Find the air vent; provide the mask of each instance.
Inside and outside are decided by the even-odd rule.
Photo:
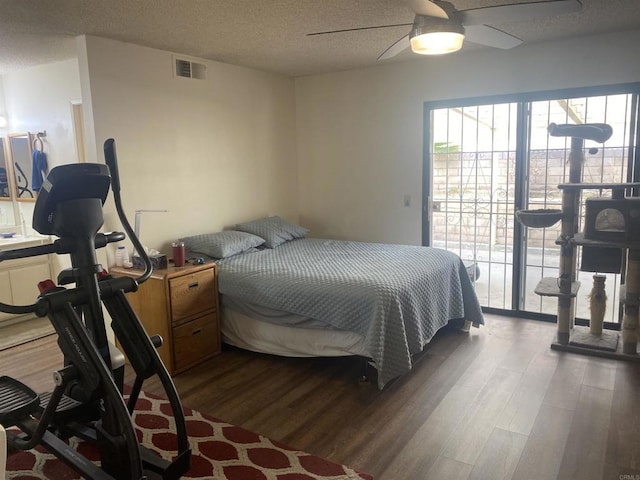
[[[185,59],[175,58],[175,68],[174,72],[176,76],[187,78],[200,79],[206,79],[206,65],[190,61]]]

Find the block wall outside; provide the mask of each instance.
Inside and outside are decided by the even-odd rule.
[[[440,244],[481,245],[509,248],[513,242],[513,234],[515,187],[515,152],[458,152],[433,154],[432,207],[432,242]],[[564,150],[538,150],[530,152],[529,198],[528,209],[546,208],[561,209],[561,192],[556,186],[568,182],[568,151]],[[586,154],[583,170],[583,183],[616,183],[625,182],[626,150],[621,148],[603,148],[594,155]],[[558,249],[555,243],[560,231],[560,223],[546,229],[527,229],[527,247]],[[585,190],[582,198],[601,195],[600,190]],[[610,191],[604,190],[602,196],[610,196]]]

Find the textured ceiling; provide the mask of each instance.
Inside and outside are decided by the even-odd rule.
[[[322,73],[376,65],[378,57],[386,48],[408,32],[409,27],[398,27],[314,36],[305,35],[312,32],[387,24],[412,23],[413,14],[404,0],[0,0],[0,74],[16,69],[75,57],[74,36],[87,34],[109,38],[197,57],[295,76]],[[534,21],[492,25],[520,38],[526,43],[625,30],[640,29],[640,0],[582,0],[583,9],[579,12]],[[465,9],[507,3],[527,3],[526,0],[449,0],[459,9]],[[417,58],[409,50],[386,62],[406,61]],[[463,50],[483,48],[467,42]]]

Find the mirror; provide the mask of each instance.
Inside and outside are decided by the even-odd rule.
[[[9,177],[7,169],[7,157],[5,149],[5,144],[4,139],[0,139],[2,140],[2,148],[0,148],[0,199],[11,198],[11,193],[9,185]]]
[[[36,196],[31,188],[32,172],[32,149],[29,134],[8,134],[9,143],[10,157],[12,159],[16,190],[16,197],[18,201],[35,201]]]

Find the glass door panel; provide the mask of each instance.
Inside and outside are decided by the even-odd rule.
[[[513,269],[513,241],[516,128],[517,109],[514,103],[506,103],[434,110],[432,118],[433,133],[431,209],[431,245],[455,252],[463,259],[470,270],[476,269],[480,276],[472,275],[481,305],[503,309],[511,309],[511,292]]]
[[[526,228],[515,220],[515,212],[520,209],[561,209],[561,193],[557,185],[568,182],[570,138],[549,136],[547,130],[550,123],[564,124],[607,123],[613,127],[613,135],[604,145],[586,140],[582,182],[587,183],[618,183],[632,181],[635,150],[637,95],[629,93],[560,98],[539,101],[484,104],[428,109],[429,137],[427,180],[429,205],[428,244],[454,252],[463,259],[472,277],[481,305],[489,308],[556,316],[557,300],[552,297],[541,297],[533,292],[541,278],[558,277],[560,247],[555,243],[560,235],[560,223],[545,229]],[[620,318],[618,302],[621,274],[607,274],[606,289],[609,300],[605,320],[617,324]],[[577,318],[589,319],[588,295],[591,289],[594,272],[578,271],[577,275],[582,284],[576,303]],[[580,230],[584,219],[584,200],[589,197],[610,196],[611,190],[583,190]],[[579,248],[577,268],[581,265]]]
[[[530,106],[527,209],[547,208],[561,209],[561,195],[557,185],[568,182],[568,158],[571,138],[549,136],[547,132],[548,125],[553,122],[560,124],[607,123],[613,127],[613,136],[602,145],[586,139],[582,183],[626,183],[629,170],[628,159],[632,95],[618,95],[572,98],[533,102]],[[560,247],[555,243],[560,234],[560,222],[552,227],[544,229],[525,228],[524,275],[522,310],[556,315],[558,302],[553,298],[540,297],[533,292],[541,277],[558,277]],[[580,271],[581,249],[578,249],[578,267],[577,278],[582,284],[576,300],[576,317],[586,319],[590,316],[588,295],[591,290],[594,272]],[[606,289],[609,301],[605,321],[616,323],[619,321],[619,302],[615,301],[619,296],[620,274],[607,274]],[[584,200],[589,197],[610,196],[611,190],[583,190],[582,194],[579,230],[583,230],[584,210]]]

